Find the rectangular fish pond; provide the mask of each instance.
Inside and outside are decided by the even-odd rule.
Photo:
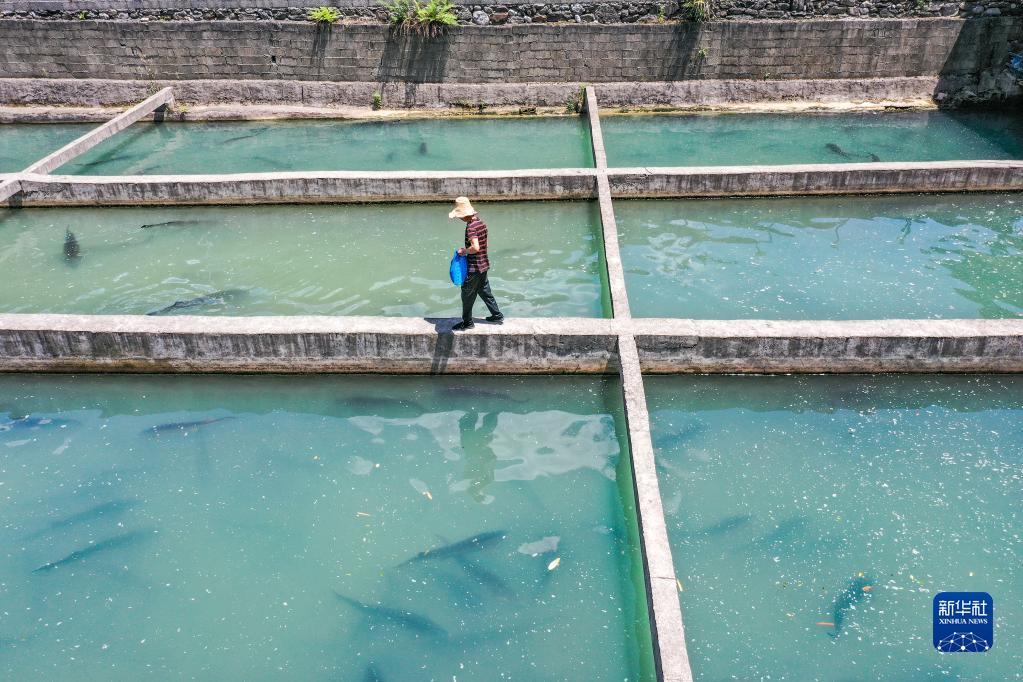
[[[601,118],[609,165],[621,167],[674,166],[763,165],[962,160],[966,159],[1023,159],[1023,117],[1011,111],[978,112],[960,111],[908,111],[900,112],[777,114],[609,115]]]
[[[359,170],[396,171],[593,167],[593,158],[588,125],[583,117],[546,117],[396,120],[382,121],[333,121],[137,123],[57,170],[59,174],[96,175],[199,174],[300,171]]]
[[[1023,316],[1023,195],[1009,194],[865,196],[691,200],[622,200],[615,203],[625,274],[635,316],[722,319],[1016,318]]]
[[[19,172],[97,126],[92,124],[19,124],[5,123],[0,125],[0,173]]]
[[[1023,516],[1023,377],[1017,376],[715,376],[647,378],[647,391],[658,472],[678,578],[690,659],[696,680],[1017,680],[1023,678]],[[995,637],[991,650],[978,654],[939,654],[932,645],[932,601],[939,591],[986,591],[994,597]]]
[[[442,680],[549,679],[652,680],[652,657],[618,379],[585,377],[249,377],[0,375],[0,492],[5,506],[0,531],[0,678],[135,680],[142,671],[159,679]]]
[[[31,282],[31,286],[8,287],[0,293],[0,312],[105,314],[316,315],[459,316],[459,290],[449,280],[449,260],[463,241],[464,223],[447,218],[448,204],[369,204],[365,205],[277,205],[273,206],[20,209],[0,211],[0,268],[14,281]],[[488,223],[492,289],[507,315],[603,317],[606,307],[599,214],[594,202],[480,203],[477,208]],[[66,255],[67,232],[73,233],[77,251]]]

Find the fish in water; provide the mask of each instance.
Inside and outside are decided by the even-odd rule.
[[[69,420],[58,419],[43,417],[33,417],[29,415],[13,419],[8,419],[0,423],[0,432],[4,432],[21,429],[34,430],[39,430],[45,428],[63,428],[76,422]]]
[[[513,591],[502,578],[479,563],[468,558],[462,554],[456,554],[450,556],[462,569],[468,578],[487,589],[499,597],[512,600],[515,596]],[[438,536],[440,540],[447,544],[448,540],[442,536]]]
[[[201,296],[191,299],[178,301],[166,307],[159,310],[146,313],[151,316],[160,315],[179,310],[216,305],[221,305],[234,300],[242,296],[247,293],[246,291],[233,289],[229,290],[219,291],[212,294]]]
[[[852,156],[835,143],[828,143],[824,146],[828,151],[832,153],[847,159],[852,158]]]
[[[442,394],[451,399],[468,398],[487,400],[504,401],[515,403],[524,403],[528,400],[516,398],[506,392],[490,390],[469,385],[447,386],[441,390]]]
[[[120,515],[132,509],[138,504],[138,500],[128,499],[121,499],[99,504],[83,511],[52,522],[23,539],[29,540],[102,517],[111,517]]]
[[[260,130],[262,131],[254,132],[229,138],[220,142],[221,145],[228,144],[247,139],[255,137],[261,134],[264,131]]]
[[[201,220],[188,219],[190,220],[172,220],[161,222],[140,225],[140,229],[147,229],[157,227],[191,226],[201,224]]]
[[[834,631],[827,634],[835,639],[841,631],[847,612],[869,597],[872,590],[872,581],[863,575],[859,575],[838,595],[833,606],[831,622],[834,626]]]
[[[168,432],[188,432],[197,430],[201,427],[229,420],[236,419],[232,416],[215,418],[209,418],[202,420],[167,423],[156,425],[145,430],[143,434],[158,435]]]
[[[869,153],[868,156],[872,162],[880,162],[881,160],[879,156],[873,153]]]
[[[109,538],[72,552],[66,556],[58,560],[44,564],[33,570],[33,573],[47,572],[56,568],[83,560],[100,553],[129,546],[154,534],[154,530],[141,530],[126,533]]]
[[[372,620],[384,623],[394,624],[413,632],[424,635],[436,637],[447,637],[447,632],[444,628],[428,617],[404,610],[377,605],[370,605],[344,595],[335,590],[334,594],[338,600],[350,606]]]
[[[805,532],[809,524],[805,516],[793,516],[782,521],[769,533],[751,543],[751,547],[777,549],[784,546],[789,545],[805,537]]]
[[[63,248],[64,258],[69,262],[77,260],[80,256],[80,246],[74,234],[67,228]]]
[[[426,155],[428,152],[428,148],[427,143],[424,141],[420,143],[419,150],[419,154],[422,155]]]
[[[725,518],[717,522],[704,527],[698,530],[689,532],[690,536],[703,537],[712,537],[724,535],[747,525],[752,521],[752,515],[733,515]]]
[[[364,682],[383,682],[383,678],[376,666],[371,663],[367,667],[364,674],[363,679]]]
[[[503,540],[505,536],[505,531],[499,530],[481,533],[460,541],[442,546],[435,549],[423,551],[399,565],[404,565],[428,559],[448,558],[474,551],[478,551],[486,548]]]
[[[81,164],[82,169],[92,168],[103,164],[131,160],[139,157],[139,154],[127,154],[123,155],[118,155],[102,158]]]

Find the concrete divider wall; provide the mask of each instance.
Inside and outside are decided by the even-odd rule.
[[[693,79],[797,79],[874,78],[973,74],[1006,61],[1011,40],[1020,37],[1023,19],[1016,17],[993,17],[969,20],[945,19],[838,20],[722,22],[608,26],[587,24],[456,27],[435,41],[397,35],[382,25],[339,25],[329,29],[309,22],[260,22],[0,21],[0,78],[96,78],[162,80],[236,79],[386,82],[390,81],[499,83],[548,82],[667,81]]]

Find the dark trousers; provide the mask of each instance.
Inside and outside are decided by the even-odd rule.
[[[480,273],[470,273],[467,279],[461,286],[462,312],[462,320],[467,323],[472,323],[472,312],[477,296],[481,298],[492,316],[503,317],[490,287],[487,272]]]

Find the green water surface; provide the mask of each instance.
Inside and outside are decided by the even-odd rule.
[[[459,289],[449,281],[449,263],[455,248],[463,244],[464,223],[447,218],[448,204],[375,204],[371,205],[285,205],[242,207],[29,209],[0,211],[0,267],[9,279],[26,284],[0,290],[0,312],[143,314],[160,311],[179,301],[199,303],[170,310],[165,314],[240,315],[323,315],[460,316]],[[477,208],[488,225],[492,288],[504,313],[510,316],[603,316],[600,224],[596,206],[589,202],[520,202],[478,204]],[[80,257],[71,261],[64,258],[64,240],[69,228],[79,243]],[[487,314],[481,302],[477,314]]]
[[[777,164],[925,161],[968,159],[1023,159],[1023,117],[1011,111],[979,112],[912,111],[902,112],[779,114],[723,114],[602,116],[602,127],[609,164],[621,167],[652,166],[772,165]]]
[[[21,171],[71,141],[84,134],[99,124],[15,124],[5,123],[0,125],[0,172],[14,172]]]
[[[59,169],[58,173],[97,175],[184,174],[340,170],[457,170],[592,167],[593,161],[588,125],[582,117],[537,117],[529,118],[491,118],[376,121],[297,121],[271,122],[137,123]]]
[[[648,201],[617,201],[615,206],[631,306],[636,316],[717,319],[1013,318],[1023,316],[1023,198],[1013,194],[952,195]]]
[[[345,680],[652,679],[651,659],[627,457],[616,431],[618,383],[613,379],[570,377],[498,378],[296,377],[87,377],[12,375],[0,377],[0,594],[0,678],[18,681],[68,679]],[[462,541],[459,551],[439,549]]]
[[[705,376],[648,378],[647,385],[658,471],[678,578],[690,659],[696,680],[1023,680],[1023,376]],[[993,647],[985,653],[940,654],[932,647],[932,601],[942,591],[987,591],[994,599],[995,629]]]

